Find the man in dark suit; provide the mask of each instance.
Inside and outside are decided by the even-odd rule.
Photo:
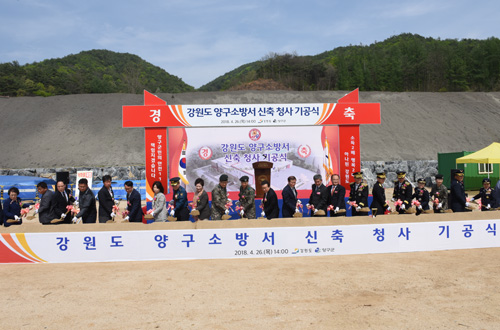
[[[99,223],[105,223],[113,218],[115,215],[113,212],[113,208],[115,200],[114,199],[114,194],[113,190],[111,186],[111,176],[107,175],[103,175],[103,186],[98,193],[99,207]]]
[[[340,183],[340,176],[337,174],[333,174],[331,177],[332,186],[331,184],[327,189],[328,197],[327,204],[333,208],[329,212],[329,216],[334,217],[341,216],[345,216],[345,197],[346,191],[344,187]]]
[[[296,179],[293,175],[288,178],[288,183],[282,191],[282,195],[283,205],[282,214],[283,218],[289,218],[293,216],[297,207],[297,192],[295,188],[296,183]]]
[[[262,189],[264,192],[264,196],[262,202],[264,206],[263,209],[268,220],[275,218],[279,218],[279,209],[278,200],[277,196],[275,192],[270,186],[269,182],[266,179],[261,182]]]
[[[373,187],[372,190],[373,199],[372,203],[370,207],[371,208],[373,217],[380,215],[384,215],[385,211],[388,210],[390,211],[391,209],[386,200],[385,189],[383,185],[386,179],[386,176],[384,172],[380,172],[382,173],[377,173],[377,181]]]
[[[84,223],[96,223],[97,213],[95,196],[91,189],[88,186],[88,180],[85,178],[81,178],[78,183],[79,195],[78,201],[80,212],[73,217],[72,221],[77,223],[80,217]]]
[[[350,183],[350,192],[349,201],[352,205],[351,210],[352,216],[359,216],[368,215],[368,211],[364,210],[368,208],[368,198],[369,192],[368,185],[363,180],[363,172],[356,172],[352,174],[355,180],[355,182]],[[354,207],[354,205],[355,204],[358,206]]]
[[[469,207],[469,203],[467,202],[463,180],[464,180],[464,171],[460,169],[455,172],[455,176],[450,188],[450,206],[453,212],[461,212],[472,211],[469,209],[465,209]]]
[[[38,193],[42,196],[40,201],[40,205],[38,210],[39,218],[40,223],[45,224],[50,224],[55,217],[54,213],[53,198],[53,192],[49,190],[45,182],[38,182],[37,187]]]
[[[327,189],[323,184],[321,175],[317,174],[313,178],[314,182],[315,182],[312,186],[312,190],[308,204],[314,206],[313,216],[326,216],[327,208],[328,197],[328,193]],[[324,212],[320,212],[320,210],[323,211]]]
[[[67,215],[68,209],[67,211],[67,206],[73,204],[74,200],[70,190],[66,188],[66,184],[62,181],[58,181],[56,185],[57,191],[53,195],[54,214],[56,218],[60,218],[63,220],[57,223],[71,223],[71,217],[69,213]]]
[[[124,185],[125,189],[127,193],[127,209],[129,213],[124,220],[132,222],[142,222],[142,218],[143,214],[141,206],[141,197],[139,192],[133,188],[133,181],[126,181]]]

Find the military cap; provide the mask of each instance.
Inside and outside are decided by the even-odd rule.
[[[228,175],[224,174],[222,174],[219,179],[220,182],[223,182],[228,181]]]
[[[441,174],[437,174],[435,177],[435,179],[443,179],[443,175]]]
[[[424,183],[425,185],[426,181],[424,178],[419,178],[417,181],[417,183]]]
[[[249,177],[247,176],[242,176],[239,180],[242,182],[248,182],[249,181]]]
[[[174,177],[169,180],[172,187],[173,186],[177,186],[180,182],[180,178],[178,177]]]
[[[404,171],[397,171],[399,172],[395,172],[397,173],[397,177],[400,178],[405,178],[406,174],[406,172]]]
[[[482,181],[483,184],[487,182],[487,183],[491,183],[491,179],[487,178],[484,178]]]
[[[361,172],[355,172],[352,174],[354,178],[362,178],[363,176],[363,172],[359,171]]]
[[[455,175],[462,176],[464,176],[464,170],[462,169],[458,169],[456,170],[455,171]]]
[[[377,177],[377,178],[381,178],[382,179],[386,178],[386,174],[383,172],[379,172],[381,173],[376,173]]]

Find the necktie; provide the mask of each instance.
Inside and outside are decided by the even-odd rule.
[[[67,192],[63,191],[63,195],[65,198],[68,203],[68,198],[66,193]]]

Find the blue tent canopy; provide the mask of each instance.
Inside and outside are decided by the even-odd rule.
[[[23,200],[34,200],[37,196],[37,191],[36,187],[39,182],[46,182],[49,187],[49,189],[53,190],[56,183],[57,182],[51,179],[37,177],[27,176],[0,176],[0,198],[3,199],[8,198],[7,191],[12,187],[17,187],[20,192],[19,197]]]

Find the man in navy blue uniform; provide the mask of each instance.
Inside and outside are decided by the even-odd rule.
[[[471,198],[471,201],[475,201],[473,200],[480,198],[481,200],[481,211],[485,211],[490,210],[496,205],[495,193],[495,189],[491,187],[491,180],[488,178],[484,178],[482,182],[484,187],[480,189],[478,194]]]
[[[396,206],[396,211],[400,214],[404,214],[411,207],[412,195],[412,186],[410,182],[406,178],[406,171],[398,171],[397,176],[398,180],[394,182],[394,188],[392,201],[394,202],[399,200],[403,204]]]
[[[170,179],[170,183],[173,189],[174,210],[171,211],[175,212],[173,216],[177,218],[178,221],[182,221],[189,220],[189,214],[187,194],[185,189],[180,184],[180,177],[175,177]]]
[[[469,207],[469,203],[467,202],[463,180],[464,180],[464,172],[461,168],[455,172],[454,179],[452,183],[450,189],[450,206],[453,212],[462,212],[471,211],[470,209],[466,209]]]
[[[129,213],[123,221],[136,222],[142,222],[142,218],[143,214],[141,206],[141,198],[140,194],[137,190],[133,188],[133,181],[127,181],[124,183],[124,187],[127,193],[127,209]]]
[[[417,216],[421,214],[422,212],[427,213],[432,212],[430,209],[429,203],[430,199],[430,195],[426,188],[425,187],[426,182],[424,178],[419,178],[417,181],[418,186],[415,189],[414,193],[412,197],[416,199],[420,204],[421,205],[416,206],[416,214]]]
[[[374,185],[372,189],[373,200],[370,207],[371,208],[373,217],[380,215],[384,215],[386,210],[391,211],[391,209],[386,200],[385,189],[383,185],[386,179],[386,175],[383,171],[377,174],[377,181]]]
[[[282,192],[283,204],[282,214],[283,218],[288,218],[293,217],[297,204],[297,192],[295,188],[296,183],[296,179],[293,175],[288,178],[288,184],[284,188]]]
[[[369,191],[368,184],[363,181],[363,172],[356,172],[352,174],[355,180],[355,182],[350,183],[350,192],[349,201],[351,205],[351,212],[352,216],[359,216],[368,215],[368,199]],[[355,203],[357,206],[353,207]]]

